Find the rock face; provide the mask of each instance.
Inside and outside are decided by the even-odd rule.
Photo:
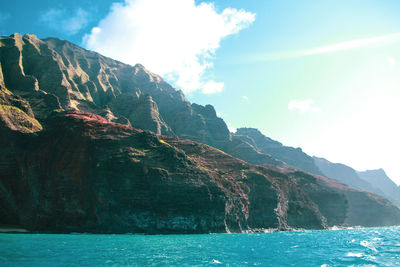
[[[219,142],[230,140],[229,132],[223,120],[217,117],[212,106],[201,107],[197,105],[193,106],[187,101],[182,92],[175,89],[168,84],[160,77],[146,70],[142,65],[130,66],[81,48],[71,43],[53,38],[42,40],[33,35],[23,35],[15,34],[9,37],[0,37],[0,58],[2,77],[2,81],[7,89],[25,98],[30,103],[37,120],[44,120],[54,110],[80,110],[101,115],[112,121],[121,122],[160,134],[183,137],[214,145]]]
[[[29,230],[54,232],[137,233],[195,233],[255,231],[268,228],[287,230],[294,228],[323,229],[335,225],[392,225],[400,222],[400,211],[385,200],[374,195],[352,190],[325,178],[314,176],[298,171],[284,171],[278,168],[268,168],[248,164],[212,147],[189,140],[157,135],[125,125],[114,123],[94,114],[77,111],[58,113],[48,118],[45,129],[36,133],[23,133],[2,126],[0,182],[0,224],[17,225]],[[358,214],[368,208],[368,218]]]
[[[25,132],[36,132],[42,130],[42,126],[35,118],[29,103],[22,98],[15,95],[9,91],[4,87],[0,83],[0,127],[6,127],[16,131]]]
[[[258,151],[265,154],[270,155],[274,158],[282,161],[292,166],[305,171],[318,175],[322,175],[322,173],[319,169],[314,163],[313,159],[299,148],[296,148],[284,146],[280,143],[265,136],[258,130],[253,128],[239,128],[235,134],[233,138],[241,140],[246,142],[252,145]]]
[[[159,76],[148,71],[142,65],[130,66],[81,48],[67,41],[51,38],[40,40],[35,35],[23,35],[15,34],[9,37],[0,37],[0,70],[1,80],[6,88],[29,102],[37,120],[42,123],[52,111],[67,110],[77,110],[94,113],[114,122],[121,123],[160,134],[190,139],[216,147],[239,158],[255,164],[267,164],[283,166],[287,163],[296,167],[297,158],[284,157],[284,160],[261,151],[250,142],[236,136],[233,140],[225,122],[217,116],[214,108],[210,105],[203,106],[189,103],[182,92],[172,87]]]
[[[130,66],[78,47],[66,41],[51,38],[39,41],[34,35],[14,35],[0,39],[0,224],[16,225],[29,230],[54,232],[139,233],[186,233],[243,232],[269,228],[288,230],[295,228],[323,229],[335,225],[360,225],[369,226],[400,224],[400,211],[389,202],[377,196],[354,190],[326,178],[305,173],[288,165],[319,174],[302,151],[284,147],[255,133],[231,135],[224,122],[210,105],[203,106],[189,103],[182,93],[140,65]]]
[[[358,172],[352,168],[346,165],[338,163],[333,163],[323,158],[313,157],[316,165],[318,166],[325,176],[333,179],[352,188],[369,192],[383,197],[389,200],[398,207],[400,207],[400,190],[397,186],[386,174],[383,169],[366,171],[364,172]]]
[[[323,173],[327,177],[334,179],[355,189],[368,191],[379,195],[384,196],[384,193],[380,189],[375,187],[371,184],[363,179],[360,178],[356,171],[352,168],[346,165],[338,163],[333,163],[323,158],[313,157],[315,163]]]
[[[400,207],[400,188],[388,177],[383,169],[379,169],[375,170],[369,170],[362,172],[358,172],[359,177],[373,186],[381,191],[385,197],[386,197],[399,207]]]

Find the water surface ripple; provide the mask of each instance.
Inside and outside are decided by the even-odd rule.
[[[0,234],[0,266],[7,266],[325,266],[400,266],[400,227],[387,227],[385,228],[371,228],[336,230],[264,233],[254,234],[220,234],[198,235],[115,235],[71,234],[67,235],[53,234]]]

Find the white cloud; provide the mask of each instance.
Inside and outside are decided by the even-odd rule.
[[[230,123],[226,122],[226,124],[228,128],[228,129],[231,133],[235,133],[237,130],[237,128],[233,127]]]
[[[208,94],[217,93],[222,91],[224,86],[224,83],[220,82],[208,81],[204,83],[202,87],[202,91],[204,94]]]
[[[40,20],[48,25],[48,27],[56,30],[64,32],[71,35],[78,33],[81,29],[87,25],[88,21],[88,13],[84,10],[80,8],[76,9],[72,15],[67,12],[67,11],[63,9],[59,9],[51,8],[41,15]]]
[[[93,50],[126,63],[131,64],[141,63],[147,68],[172,82],[187,93],[199,90],[207,94],[223,91],[224,83],[216,82],[205,78],[205,74],[213,67],[213,59],[222,39],[230,35],[236,34],[242,29],[247,27],[255,20],[255,15],[247,11],[228,8],[219,13],[212,3],[204,3],[196,4],[194,0],[125,0],[125,3],[114,3],[109,13],[89,34],[85,35],[83,41],[87,49]]]
[[[321,108],[313,105],[313,101],[312,99],[308,99],[306,100],[291,100],[288,105],[288,109],[291,110],[296,110],[302,112],[320,112],[321,110]]]
[[[248,102],[249,100],[247,96],[242,96],[242,100],[243,99]]]
[[[361,39],[342,42],[314,48],[308,49],[289,51],[276,52],[272,53],[262,54],[257,54],[248,58],[247,61],[252,62],[258,62],[269,61],[302,57],[329,53],[342,51],[375,45],[383,44],[393,42],[398,42],[400,39],[400,33],[393,33],[374,37]]]

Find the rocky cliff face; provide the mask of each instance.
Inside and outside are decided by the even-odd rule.
[[[243,232],[269,228],[285,230],[295,228],[321,229],[334,225],[391,225],[400,223],[400,211],[384,199],[348,188],[329,179],[304,173],[287,165],[290,158],[276,160],[257,138],[241,135],[232,137],[222,119],[218,118],[212,105],[202,106],[189,103],[182,93],[140,65],[130,66],[78,47],[68,42],[55,39],[38,40],[34,35],[0,37],[0,224],[18,225],[24,228],[37,231],[120,233],[124,232],[169,233]],[[213,147],[221,148],[228,153],[249,162],[265,166],[255,166],[233,157]],[[299,162],[305,159],[301,153],[288,149],[290,155],[300,155]],[[297,168],[313,167],[305,162],[302,166],[293,164]],[[359,215],[368,209],[369,218]]]
[[[120,124],[114,123],[94,114],[77,111],[59,113],[47,118],[45,130],[34,133],[26,133],[6,127],[1,128],[0,204],[0,223],[20,226],[29,230],[59,232],[72,232],[120,233],[129,232],[152,233],[184,233],[243,232],[271,228],[285,230],[296,228],[321,229],[334,225],[392,225],[400,222],[400,211],[383,199],[347,188],[330,180],[297,171],[285,171],[278,168],[268,168],[248,164],[212,147],[189,140],[157,135]],[[368,207],[368,219],[358,214]]]
[[[34,113],[39,121],[44,119],[54,110],[81,110],[101,115],[112,121],[121,122],[160,134],[185,137],[205,143],[215,144],[222,141],[227,141],[230,137],[229,132],[223,120],[217,117],[212,107],[193,106],[187,101],[182,92],[175,89],[168,84],[160,77],[148,71],[141,65],[131,66],[83,49],[71,43],[53,38],[42,40],[33,35],[23,35],[15,34],[9,37],[0,37],[0,57],[2,81],[7,89],[25,98],[30,103]]]
[[[338,163],[333,163],[323,158],[313,157],[315,163],[323,173],[325,176],[338,181],[351,187],[359,190],[363,190],[374,193],[379,195],[384,196],[383,192],[368,182],[360,178],[356,171],[352,168],[346,165]]]
[[[239,158],[255,164],[269,164],[282,166],[286,163],[298,167],[295,163],[299,158],[284,157],[283,162],[276,159],[268,153],[262,152],[252,144],[241,138],[236,137],[232,140],[231,135],[224,121],[216,115],[214,108],[210,105],[203,106],[189,103],[182,92],[172,87],[159,76],[148,71],[142,65],[130,66],[81,48],[71,43],[53,38],[39,40],[35,35],[23,35],[15,34],[9,37],[0,37],[0,46],[1,80],[6,88],[25,99],[29,102],[37,120],[42,122],[53,110],[77,110],[94,113],[112,121],[151,131],[157,134],[186,138],[217,147]]]
[[[325,176],[335,180],[352,188],[369,192],[378,195],[387,199],[400,208],[400,190],[397,186],[386,174],[382,169],[377,170],[373,170],[362,172],[358,172],[352,168],[346,165],[338,163],[333,163],[323,158],[313,157],[315,164],[318,166]]]
[[[0,84],[0,127],[5,127],[14,130],[26,133],[29,132],[36,132],[42,130],[42,126],[35,118],[31,108],[28,102],[22,98],[15,95]]]
[[[270,155],[274,158],[282,161],[292,166],[305,171],[315,174],[322,175],[322,173],[319,169],[314,163],[313,158],[303,152],[300,148],[296,148],[284,146],[280,143],[265,136],[258,130],[253,128],[239,128],[233,137],[233,138],[237,140],[241,140],[248,143],[254,147],[258,151],[265,154]]]
[[[384,196],[386,197],[399,207],[400,207],[400,188],[388,177],[383,169],[379,169],[375,170],[369,170],[362,172],[358,172],[359,177],[373,186],[381,191]]]

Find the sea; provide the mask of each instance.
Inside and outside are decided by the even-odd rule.
[[[400,227],[340,229],[328,230],[260,233],[244,234],[164,235],[137,235],[133,234],[115,235],[80,234],[12,234],[8,233],[0,234],[0,266],[323,266],[400,266]]]

